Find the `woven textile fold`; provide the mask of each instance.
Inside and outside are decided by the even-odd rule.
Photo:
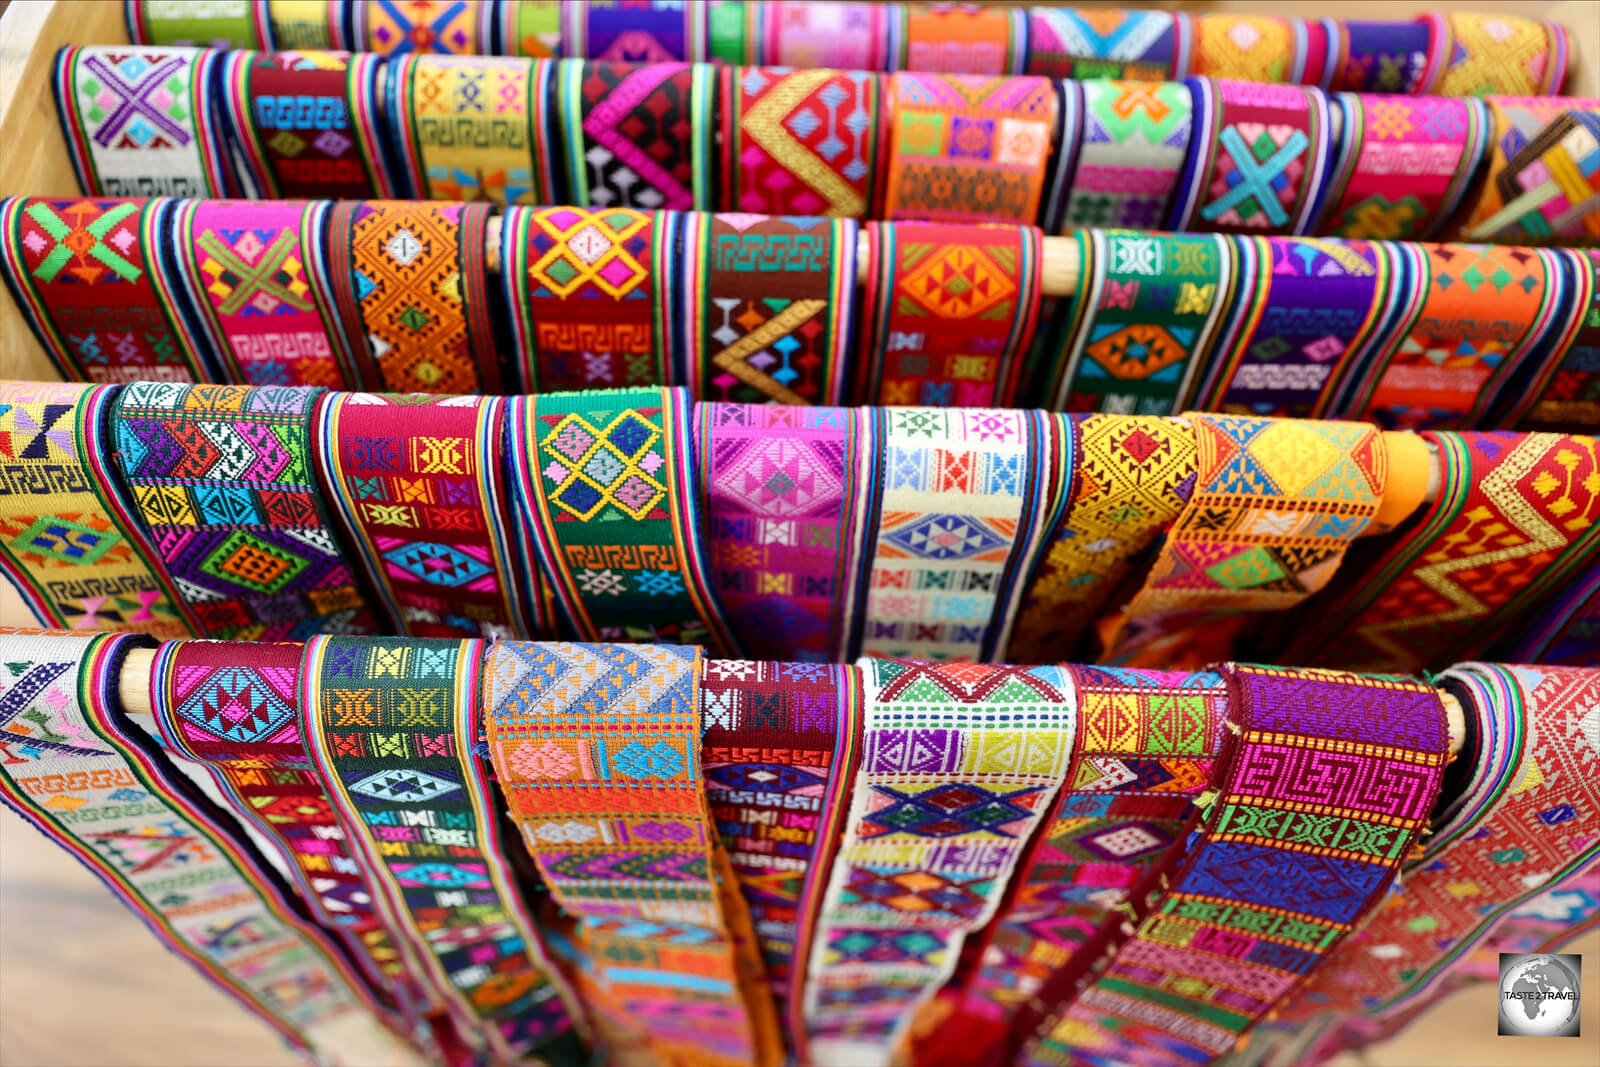
[[[856,294],[857,223],[853,220],[729,214],[687,215],[682,220],[683,265],[674,379],[688,387],[690,395],[707,400],[796,404],[839,404],[852,378],[847,360],[851,352]]]
[[[235,191],[217,127],[216,70],[222,54],[208,49],[173,47],[67,46],[56,57],[54,88],[63,134],[82,191],[89,196],[128,197],[196,197],[229,195]]]
[[[1292,662],[1335,663],[1365,670],[1402,671],[1443,667],[1454,660],[1479,654],[1485,642],[1553,595],[1600,545],[1600,443],[1593,437],[1545,434],[1427,433],[1438,455],[1440,486],[1436,498],[1368,570],[1322,602],[1286,655]]]
[[[1385,898],[1439,794],[1449,747],[1444,710],[1436,691],[1417,683],[1326,672],[1229,665],[1230,723],[1239,729],[1214,771],[1210,786],[1218,795],[1202,817],[1191,845],[1156,870],[1171,884],[1164,892],[1153,876],[1132,895],[1137,913],[1131,934],[1110,952],[1070,1008],[1040,1031],[1024,1050],[1022,1063],[1047,1065],[1094,1061],[1176,1065],[1208,1062],[1234,1048],[1240,1037],[1306,984],[1309,975]],[[1325,766],[1340,766],[1341,774],[1328,776]]]
[[[559,202],[555,181],[555,149],[548,139],[554,63],[514,57],[414,55],[391,62],[387,70],[389,121],[410,193],[424,199],[459,201],[487,200],[502,208],[515,204],[547,204]]]
[[[338,0],[268,0],[268,14],[271,47],[283,50],[297,49],[324,50],[334,49],[347,50],[353,47],[345,28],[345,12]]]
[[[1566,583],[1563,590],[1549,598],[1545,607],[1535,615],[1524,621],[1515,633],[1509,633],[1499,647],[1508,650],[1496,653],[1509,661],[1547,665],[1582,666],[1600,661],[1600,561],[1596,561],[1589,569]]]
[[[1537,21],[1516,16],[1473,12],[1449,12],[1424,14],[1437,41],[1436,51],[1449,59],[1432,91],[1444,96],[1517,95],[1558,95],[1567,76],[1568,44],[1564,28],[1558,23]]]
[[[561,0],[561,40],[563,55],[575,58],[642,64],[705,60],[708,39],[707,10],[711,4],[664,0]]]
[[[1022,75],[1028,56],[1028,12],[1020,7],[911,2],[894,5],[889,18],[898,19],[897,50],[891,53],[892,70],[981,75]]]
[[[499,391],[499,370],[488,295],[486,239],[490,207],[486,204],[436,204],[393,201],[366,201],[335,204],[328,218],[327,281],[363,389],[458,394]]]
[[[865,544],[877,520],[877,476],[870,458],[879,454],[880,416],[869,409],[743,405],[704,403],[695,405],[695,429],[702,492],[705,498],[711,587],[747,654],[777,661],[835,662],[845,658],[863,595]]]
[[[1578,311],[1572,334],[1548,346],[1548,351],[1536,375],[1502,416],[1499,424],[1526,431],[1535,430],[1600,433],[1600,249],[1565,250],[1574,285],[1573,301]]]
[[[1194,47],[1191,75],[1253,82],[1323,84],[1328,44],[1323,26],[1302,18],[1206,12],[1193,17]]]
[[[490,43],[492,0],[405,0],[401,4],[391,0],[347,0],[351,9],[353,38],[361,49],[386,55],[404,55],[414,53],[441,53],[471,55],[487,52]]]
[[[1086,9],[1036,6],[1029,8],[1030,32],[1027,74],[1076,79],[1121,78],[1151,81],[1182,78],[1188,75],[1193,41],[1192,17],[1185,12],[1125,9]]]
[[[1027,842],[1060,787],[1074,746],[1075,702],[1072,679],[1064,668],[925,663],[901,660],[862,660],[865,697],[864,754],[854,781],[845,834],[832,872],[808,975],[805,1007],[813,1059],[818,1063],[885,1064],[917,1011],[954,971],[966,937],[983,929],[995,914]]]
[[[1067,232],[1080,226],[1149,229],[1163,225],[1189,150],[1192,131],[1192,101],[1189,87],[1181,82],[1088,80],[1062,84],[1063,145],[1078,144],[1075,166],[1058,165],[1051,197],[1044,207],[1042,223],[1047,232]]]
[[[163,381],[211,381],[216,377],[205,361],[210,353],[195,350],[196,337],[185,328],[172,301],[171,280],[158,257],[168,235],[164,225],[174,203],[168,199],[11,198],[0,200],[0,265],[12,294],[46,353],[62,377],[90,382]]]
[[[562,149],[565,189],[573,204],[598,208],[710,210],[715,202],[713,158],[717,115],[716,70],[710,64],[659,62],[640,64],[566,59],[557,64],[555,97]]]
[[[301,640],[317,632],[374,633],[382,626],[344,556],[320,497],[311,460],[312,411],[321,394],[320,389],[135,383],[120,390],[109,416],[120,480],[179,595],[196,619],[201,635],[234,640]]]
[[[517,0],[516,4],[500,3],[499,8],[499,21],[495,28],[497,45],[496,54],[527,56],[533,58],[558,58],[562,51],[561,24],[561,5],[559,0]]]
[[[0,712],[10,721],[0,763],[0,800],[94,873],[160,942],[223,993],[270,1026],[292,1048],[324,1058],[388,1064],[413,1064],[419,1061],[376,1021],[371,992],[329,937],[301,916],[286,887],[240,835],[236,825],[194,790],[195,786],[122,714],[116,685],[126,652],[150,643],[129,635],[8,635],[6,664],[0,666]],[[34,724],[25,738],[16,733],[23,721]]]
[[[525,843],[558,904],[578,920],[579,985],[600,1026],[642,1033],[659,1062],[669,1066],[750,1064],[773,1067],[782,1059],[772,998],[768,994],[750,921],[717,835],[701,780],[700,649],[679,647],[500,642],[490,651],[485,692],[487,739],[496,774]]]
[[[1429,83],[1443,65],[1430,59],[1430,31],[1426,20],[1420,18],[1407,22],[1390,22],[1340,19],[1332,20],[1330,50],[1331,89],[1365,93],[1417,94],[1429,92]]]
[[[899,28],[890,29],[890,16],[895,4],[866,4],[845,0],[771,0],[763,5],[766,15],[763,62],[803,69],[817,68],[874,72],[890,70],[889,53],[891,37]]]
[[[160,564],[160,554],[142,530],[131,500],[125,496],[111,469],[112,442],[107,418],[120,387],[53,383],[0,383],[0,452],[6,456],[0,500],[0,568],[41,624],[81,631],[132,630],[163,639],[190,636],[198,622]]]
[[[189,45],[249,48],[274,48],[274,24],[272,9],[280,5],[272,0],[214,0],[208,3],[162,2],[158,0],[124,0],[130,40],[140,45]]]
[[[505,398],[399,396],[358,393],[331,394],[315,409],[313,431],[314,463],[348,537],[393,626],[416,637],[479,636],[494,638],[545,632],[550,627],[534,577],[513,569],[508,511],[511,505],[502,469]]]
[[[519,558],[545,576],[570,627],[584,639],[624,638],[685,644],[706,643],[725,655],[738,647],[710,589],[694,471],[691,405],[684,390],[653,388],[513,397],[508,402],[506,454],[519,537]]]
[[[712,814],[749,910],[788,1047],[804,1062],[807,1036],[803,1012],[803,987],[837,839],[860,758],[862,697],[860,669],[848,665],[777,663],[724,660],[705,663],[700,688],[705,787]]]
[[[382,911],[407,944],[408,954],[442,996],[459,1035],[498,1062],[577,1062],[584,1056],[583,1018],[572,993],[546,957],[533,919],[526,909],[505,855],[494,799],[476,743],[482,728],[485,642],[317,636],[305,645],[300,671],[301,733],[350,844],[358,851]]]
[[[1592,244],[1600,237],[1600,222],[1590,204],[1600,177],[1600,162],[1589,147],[1598,135],[1600,98],[1490,96],[1486,101],[1491,119],[1488,173],[1478,184],[1462,232],[1476,239],[1533,244],[1554,242]]]

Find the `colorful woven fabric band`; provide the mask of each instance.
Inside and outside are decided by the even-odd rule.
[[[1063,123],[1062,150],[1078,145],[1076,165],[1070,168],[1057,163],[1053,195],[1044,208],[1043,225],[1047,232],[1056,233],[1086,226],[1149,229],[1163,225],[1189,150],[1192,125],[1192,99],[1188,86],[1179,82],[1123,81],[1064,82],[1062,89]]]
[[[1168,229],[1261,234],[1306,234],[1314,218],[1330,157],[1330,112],[1327,95],[1315,89],[1246,81],[1192,78],[1187,81],[1193,98],[1194,120],[1191,141],[1197,150],[1190,153],[1168,224]]]
[[[1038,411],[908,408],[885,411],[882,448],[881,519],[870,535],[870,568],[859,651],[862,655],[989,661],[1005,643],[1023,583],[1043,540],[1054,530],[1069,494],[1072,436],[1065,419]]]
[[[912,2],[897,5],[889,17],[901,20],[896,52],[891,52],[894,70],[980,75],[1022,75],[1028,56],[1028,14],[1019,7]]]
[[[1334,21],[1335,34],[1330,61],[1333,78],[1331,89],[1365,93],[1416,94],[1427,92],[1427,78],[1434,64],[1430,64],[1430,31],[1426,21],[1420,18],[1410,22],[1385,22],[1339,19]]]
[[[803,990],[824,892],[845,811],[848,787],[855,779],[861,753],[861,670],[848,665],[776,663],[725,660],[706,662],[701,680],[703,772],[710,809],[747,903],[788,1047],[804,1061],[807,1038],[803,1012]]]
[[[864,544],[876,518],[876,457],[881,453],[879,416],[867,409],[702,403],[695,405],[695,432],[707,518],[711,587],[747,654],[778,661],[835,662],[847,657],[852,623],[859,618]]]
[[[786,215],[869,218],[883,153],[880,143],[885,127],[880,111],[886,81],[881,75],[857,70],[804,69],[794,70],[770,67],[725,68],[719,72],[722,120],[720,205],[724,210]]]
[[[303,737],[347,837],[376,889],[380,908],[407,943],[408,954],[442,996],[459,1035],[500,1062],[572,1060],[583,1056],[582,1017],[571,992],[546,958],[533,920],[525,909],[501,839],[498,810],[475,745],[481,729],[484,642],[316,636],[306,644],[300,674]]]
[[[206,348],[217,355],[229,381],[258,386],[314,386],[337,389],[357,379],[333,305],[317,278],[326,274],[324,257],[328,203],[207,200],[175,203],[162,228],[170,235],[170,261],[178,265],[173,289],[181,291]]]
[[[457,394],[499,391],[498,363],[489,308],[486,256],[488,204],[435,204],[389,201],[336,203],[329,215],[327,261],[332,298],[355,360],[360,387],[395,391]]]
[[[122,388],[110,411],[110,433],[121,479],[180,597],[194,615],[201,635],[234,640],[302,640],[315,632],[375,633],[381,625],[348,565],[320,500],[311,463],[311,413],[322,392],[317,389],[137,383]]]
[[[1143,416],[1093,415],[1073,420],[1072,484],[1061,491],[1069,497],[1067,513],[1050,534],[1049,546],[1024,586],[1026,591],[1005,656],[1010,663],[1053,662],[1071,659],[1081,638],[1132,565],[1182,510],[1196,486],[1195,433],[1180,419]]]
[[[885,71],[889,69],[888,54],[890,30],[887,17],[892,5],[864,4],[853,2],[775,0],[767,3],[764,62],[804,69],[813,68],[866,71]]]
[[[679,0],[645,0],[636,3],[623,0],[561,0],[561,39],[563,54],[571,57],[639,64],[705,60],[708,33],[706,9],[710,4],[684,3]]]
[[[888,78],[888,102],[893,114],[887,150],[887,184],[881,217],[888,219],[920,219],[935,222],[1006,222],[1031,225],[1038,217],[1058,114],[1056,87],[1045,77],[997,77],[899,72]]]
[[[1592,207],[1600,181],[1600,162],[1590,147],[1600,132],[1600,99],[1490,97],[1487,102],[1493,120],[1493,143],[1487,175],[1478,186],[1477,198],[1461,231],[1474,238],[1509,243],[1568,243],[1593,244],[1600,236],[1600,221]]]
[[[332,393],[316,408],[313,433],[314,462],[338,511],[349,544],[357,546],[367,575],[387,610],[388,620],[406,634],[421,637],[470,636],[503,637],[547,630],[538,591],[525,588],[509,554],[508,500],[502,467],[505,398],[411,396]]]
[[[523,390],[533,393],[659,385],[666,381],[668,294],[678,271],[677,252],[681,216],[675,212],[642,212],[619,208],[513,208],[507,210],[501,228],[501,291],[511,314],[516,362]]]
[[[224,0],[208,3],[162,2],[158,0],[127,0],[125,6],[130,39],[138,45],[209,45],[215,43],[220,47],[259,48],[273,47],[274,38],[271,9],[279,6],[277,0]]]
[[[376,55],[314,52],[229,52],[220,57],[218,76],[221,92],[219,107],[244,191],[263,197],[349,199],[396,196],[397,188],[384,156],[378,122],[378,86],[385,73],[382,59]]]
[[[1080,281],[1066,314],[1061,341],[1049,361],[1053,373],[1046,398],[1057,410],[1169,416],[1184,409],[1212,349],[1213,336],[1230,305],[1237,269],[1237,247],[1223,236],[1140,234],[1084,230],[1075,235],[1080,255]]]
[[[348,0],[354,17],[353,38],[365,50],[386,55],[403,55],[411,53],[443,53],[469,55],[486,53],[492,21],[489,17],[493,4],[488,0],[407,0],[402,4],[391,0]]]
[[[1042,233],[1038,228],[904,223],[869,223],[869,279],[863,315],[858,395],[866,402],[889,405],[992,406],[1011,402],[1019,375],[1022,352],[1026,352],[1036,327],[1040,304]]]
[[[1445,96],[1515,95],[1557,95],[1566,78],[1568,57],[1566,31],[1557,23],[1536,21],[1512,15],[1454,12],[1425,14],[1437,41],[1436,51],[1450,58],[1432,91]]]
[[[496,54],[517,55],[533,58],[558,58],[561,53],[560,0],[516,0],[516,3],[500,3],[500,20],[496,28]]]
[[[655,388],[515,397],[509,401],[507,453],[523,559],[537,562],[574,632],[586,639],[623,638],[689,644],[706,642],[724,654],[737,647],[709,585],[692,459],[691,404],[682,389]]]
[[[574,204],[599,208],[710,210],[714,202],[712,155],[715,143],[716,70],[709,64],[659,62],[640,65],[570,59],[559,62],[555,89],[567,193]]]
[[[1192,40],[1192,18],[1185,13],[1156,10],[1109,9],[1080,9],[1036,6],[1029,8],[1030,34],[1027,74],[1077,79],[1122,78],[1150,81],[1184,78],[1188,73]]]
[[[690,395],[709,400],[798,404],[840,404],[851,377],[846,361],[852,349],[856,284],[857,223],[853,219],[781,218],[744,214],[695,214],[682,219],[684,257],[676,380],[689,387]]]
[[[861,661],[865,692],[864,755],[853,785],[847,827],[831,877],[807,981],[805,1008],[815,1063],[885,1064],[916,1012],[954,971],[966,937],[983,929],[998,909],[1021,854],[1061,784],[1074,746],[1073,683],[1065,668],[923,663],[882,659]]]
[[[1353,423],[1187,413],[1198,446],[1195,490],[1173,523],[1154,565],[1121,619],[1109,626],[1108,656],[1129,666],[1197,666],[1223,657],[1248,613],[1283,610],[1299,603],[1331,581],[1350,542],[1372,523],[1389,480],[1389,461],[1383,435],[1371,426]]]
[[[718,838],[701,783],[700,649],[686,647],[500,642],[491,649],[487,675],[487,738],[497,777],[524,840],[554,898],[579,923],[576,933],[585,1001],[617,1030],[643,1032],[663,1065],[775,1065],[782,1059],[773,1001],[768,994],[748,916]]]
[[[1322,53],[1313,59],[1311,35],[1317,29],[1305,19],[1206,12],[1194,17],[1194,55],[1190,73],[1197,76],[1257,82],[1320,84],[1320,76],[1308,77],[1313,63],[1319,72],[1325,63],[1327,41],[1319,38],[1314,44]]]
[[[193,347],[194,337],[182,327],[168,298],[170,281],[158,261],[170,200],[43,199],[14,197],[0,201],[0,266],[17,304],[62,377],[93,382],[214,380]]]
[[[223,154],[223,141],[214,125],[214,78],[222,54],[211,50],[175,47],[67,46],[57,54],[54,79],[57,106],[65,139],[82,191],[91,196],[124,197],[196,197],[228,195],[233,192]]]
[[[1565,588],[1548,598],[1544,608],[1521,624],[1520,631],[1501,644],[1506,651],[1497,654],[1509,662],[1578,666],[1600,662],[1600,560],[1587,570],[1565,583]]]
[[[1350,368],[1360,366],[1371,350],[1387,342],[1381,330],[1390,317],[1397,266],[1387,246],[1361,241],[1343,242],[1313,238],[1233,236],[1237,270],[1227,326],[1219,333],[1217,352],[1193,405],[1206,410],[1263,416],[1317,418],[1327,413]]]
[[[149,643],[128,635],[8,635],[6,664],[0,665],[0,706],[7,740],[0,748],[0,800],[94,873],[167,949],[190,964],[204,979],[271,1026],[289,1046],[334,1061],[342,1049],[354,1062],[413,1063],[369,1012],[376,1006],[362,980],[324,932],[303,918],[270,867],[236,836],[237,828],[123,715],[117,699],[117,681],[126,651]]]
[[[557,203],[554,148],[548,141],[554,62],[508,57],[416,55],[399,58],[388,67],[388,109],[394,137],[411,193],[424,199],[467,201],[487,200],[499,206]]]
[[[1600,249],[1572,250],[1559,253],[1566,257],[1574,284],[1577,322],[1571,336],[1549,344],[1539,373],[1499,420],[1500,424],[1523,430],[1546,430],[1600,433]]]
[[[269,40],[273,48],[321,50],[351,48],[352,44],[345,30],[345,12],[338,0],[268,0]]]
[[[1443,707],[1436,692],[1421,684],[1325,672],[1231,665],[1225,669],[1237,735],[1211,781],[1218,794],[1176,870],[1164,863],[1155,875],[1170,873],[1171,890],[1162,894],[1154,877],[1132,894],[1137,909],[1147,888],[1157,901],[1068,1009],[1026,1047],[1022,1063],[1048,1065],[1089,1062],[1187,1065],[1208,1062],[1234,1048],[1238,1038],[1304,985],[1310,973],[1383,901],[1438,797],[1449,747]]]
[[[113,448],[106,419],[119,387],[53,383],[0,383],[0,452],[5,458],[0,506],[0,567],[40,623],[79,631],[133,630],[161,638],[189,637],[197,623],[159,562],[159,554],[142,530],[131,502],[122,495],[108,467]]]
[[[1287,655],[1294,662],[1335,663],[1365,670],[1410,671],[1478,654],[1487,640],[1552,595],[1600,544],[1600,443],[1592,436],[1430,433],[1425,436],[1439,455],[1440,487],[1432,504],[1359,579],[1352,580],[1320,607]]]

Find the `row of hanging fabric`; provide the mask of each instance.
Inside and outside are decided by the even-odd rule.
[[[131,634],[10,633],[0,668],[0,799],[90,868],[179,956],[318,1063],[627,1065],[1130,1064],[1310,1065],[1392,1034],[1441,997],[1483,976],[1483,953],[1551,948],[1600,920],[1600,752],[1593,737],[1600,669],[1462,664],[1422,681],[1231,663],[1198,674],[1073,666],[1020,667],[872,659],[854,665],[705,660],[694,647],[321,636],[302,645],[155,640]]]

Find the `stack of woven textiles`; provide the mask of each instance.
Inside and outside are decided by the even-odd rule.
[[[1198,674],[1071,666],[1017,667],[875,658],[853,665],[706,660],[698,648],[328,635],[298,645],[154,640],[133,635],[9,632],[0,636],[0,706],[12,711],[0,750],[0,799],[92,869],[165,945],[295,1046],[326,1062],[586,1064],[597,1054],[636,1064],[941,1063],[1211,1062],[1268,1024],[1240,1054],[1259,1064],[1288,1049],[1282,1020],[1306,1020],[1324,1052],[1392,1027],[1391,1005],[1433,998],[1475,946],[1549,944],[1592,918],[1600,832],[1600,756],[1581,728],[1600,692],[1600,670],[1462,663],[1429,685],[1399,677],[1228,663]],[[1318,769],[1333,760],[1353,772],[1332,780]]]
[[[215,44],[243,48],[499,55],[633,61],[678,60],[988,75],[1021,73],[1080,77],[1182,78],[1194,74],[1388,92],[1559,92],[1569,61],[1564,27],[1514,15],[1452,12],[1399,21],[1051,7],[776,0],[437,0],[237,0],[227,3],[188,4],[159,0],[126,0],[128,29],[135,44]]]

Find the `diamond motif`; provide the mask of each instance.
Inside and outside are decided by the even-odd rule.
[[[350,792],[376,800],[418,803],[431,800],[458,791],[460,784],[423,771],[396,769],[367,774],[349,783],[347,787]]]

